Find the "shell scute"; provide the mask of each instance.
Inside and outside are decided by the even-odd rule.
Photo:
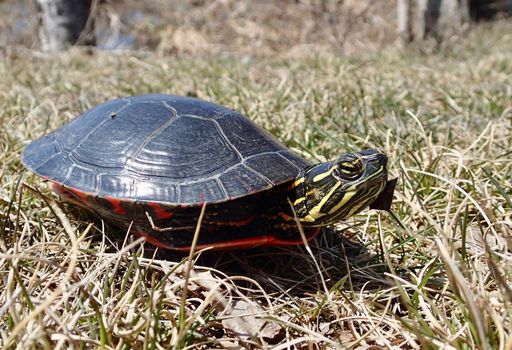
[[[263,154],[256,155],[252,157],[245,162],[246,165],[262,176],[277,184],[290,180],[289,174],[294,173],[298,174],[301,170],[297,166],[286,159],[279,153],[261,153]]]
[[[57,153],[42,164],[38,166],[36,170],[41,176],[46,177],[54,181],[62,182],[66,181],[73,166],[73,162],[68,158],[64,156],[60,153]]]
[[[220,175],[219,179],[222,183],[227,193],[231,197],[237,197],[245,194],[250,193],[266,188],[270,188],[273,184],[268,180],[248,170],[244,165],[239,165],[226,171]]]
[[[73,165],[70,173],[67,178],[63,183],[64,185],[71,186],[74,184],[79,183],[83,184],[82,190],[85,192],[89,192],[93,193],[97,191],[98,182],[97,180],[98,174],[94,171],[88,168],[83,167],[75,165]]]
[[[164,198],[167,203],[178,203],[179,190],[178,185],[172,183],[168,183],[153,181],[137,181],[135,184],[135,198],[140,201],[145,201],[149,202],[154,201],[158,201],[157,198]]]
[[[116,117],[112,118],[102,110],[100,112],[102,121],[91,130],[84,128],[82,132],[87,133],[86,138],[82,140],[72,152],[75,158],[81,162],[103,168],[124,168],[128,160],[136,155],[140,148],[143,148],[146,140],[152,137],[153,133],[176,116],[162,104],[146,103],[142,102],[140,103],[133,103],[128,105],[116,113]],[[67,138],[67,133],[62,135],[62,139]],[[96,113],[91,113],[92,117],[96,117]],[[72,127],[69,131],[76,132]]]
[[[283,150],[287,152],[287,148],[278,142],[265,130],[256,125],[252,121],[237,113],[232,113],[223,116],[217,119],[217,123],[221,129],[224,137],[229,141],[230,145],[236,149],[244,159],[257,154],[268,152],[274,152]]]
[[[202,203],[211,201],[218,202],[229,199],[228,198],[225,191],[222,185],[215,179],[211,179],[203,181],[180,185],[180,198],[179,202],[186,204],[197,204],[201,205]]]
[[[54,132],[56,138],[63,149],[69,152],[73,151],[80,143],[87,139],[88,133],[99,127],[104,123],[108,121],[109,117],[112,113],[117,113],[130,104],[130,102],[124,99],[116,99],[100,105],[82,114]]]
[[[133,191],[134,184],[134,180],[121,174],[117,175],[113,174],[102,174],[100,177],[100,182],[99,195],[104,196],[110,196],[114,197],[123,198],[128,198]],[[119,195],[113,196],[111,193],[116,193]]]
[[[236,150],[230,147],[226,140],[222,137],[212,121],[180,116],[174,122],[158,132],[147,142],[127,165],[127,170],[148,175],[168,178],[176,182],[185,181],[190,182],[195,178],[203,178],[213,176],[227,167],[237,164],[239,160]]]

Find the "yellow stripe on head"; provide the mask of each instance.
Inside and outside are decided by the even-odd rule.
[[[334,170],[337,169],[337,165],[333,165],[328,171],[321,173],[313,177],[313,182],[319,182],[327,177],[331,175]]]
[[[368,150],[359,152],[342,154],[337,160],[318,164],[306,169],[302,177],[295,180],[292,185],[297,188],[293,204],[296,208],[300,221],[306,226],[321,226],[328,225],[352,215],[362,210],[379,195],[387,179],[387,156],[381,152],[376,150]]]

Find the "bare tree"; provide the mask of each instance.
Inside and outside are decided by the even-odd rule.
[[[500,15],[505,16],[512,16],[512,0],[466,0],[469,1],[469,13],[472,19],[477,21],[482,20],[490,20]]]
[[[469,19],[469,11],[468,0],[398,0],[397,12],[398,22],[398,31],[403,44],[407,44],[414,40],[421,40],[427,37],[432,37],[440,41],[455,34],[460,33]]]
[[[398,31],[402,44],[404,45],[408,44],[414,40],[413,23],[412,19],[413,17],[413,0],[398,0],[397,8]]]
[[[57,51],[62,50],[69,46],[74,44],[91,45],[95,45],[94,26],[94,22],[91,16],[92,10],[95,0],[37,0],[37,4],[40,11],[41,20],[40,31],[41,42],[44,50],[49,51]]]

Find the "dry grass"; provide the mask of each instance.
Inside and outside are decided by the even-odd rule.
[[[511,349],[512,257],[512,104],[511,22],[503,22],[478,28],[467,40],[440,52],[421,54],[413,50],[400,53],[391,48],[375,54],[339,59],[337,50],[316,55],[273,55],[257,58],[232,53],[217,57],[190,54],[185,57],[168,56],[163,52],[87,52],[77,49],[52,57],[18,47],[3,50],[0,65],[0,150],[0,344],[6,349],[66,349],[70,348],[145,349],[181,348],[366,349]],[[342,151],[373,147],[383,147],[391,158],[391,172],[400,178],[392,215],[368,211],[324,233],[308,247],[265,249],[230,252],[202,252],[191,257],[161,252],[128,235],[119,234],[61,204],[39,179],[23,171],[19,152],[30,141],[100,102],[118,96],[150,92],[193,94],[240,110],[274,133],[283,142],[310,160],[330,159]]]
[[[216,1],[192,0],[169,3],[163,0],[155,0],[143,2],[135,0],[103,0],[96,13],[96,29],[100,46],[114,47],[123,46],[138,49],[155,49],[162,53],[181,54],[216,54],[237,51],[253,56],[274,55],[286,55],[295,57],[312,51],[325,52],[349,53],[375,51],[396,40],[394,11],[389,11],[390,6],[387,1],[369,0],[365,1],[353,0],[288,0],[272,1],[228,0]],[[0,18],[0,45],[22,43],[26,46],[39,47],[37,32],[38,21],[35,7],[32,2],[21,2],[13,0],[1,0],[0,11],[9,15]]]

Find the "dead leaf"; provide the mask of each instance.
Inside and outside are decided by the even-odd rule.
[[[243,340],[247,340],[251,338],[258,337],[269,339],[274,339],[280,334],[283,329],[279,324],[268,321],[263,317],[268,316],[265,312],[262,307],[255,303],[242,300],[238,300],[227,315],[227,318],[222,321],[222,325],[235,333]]]

